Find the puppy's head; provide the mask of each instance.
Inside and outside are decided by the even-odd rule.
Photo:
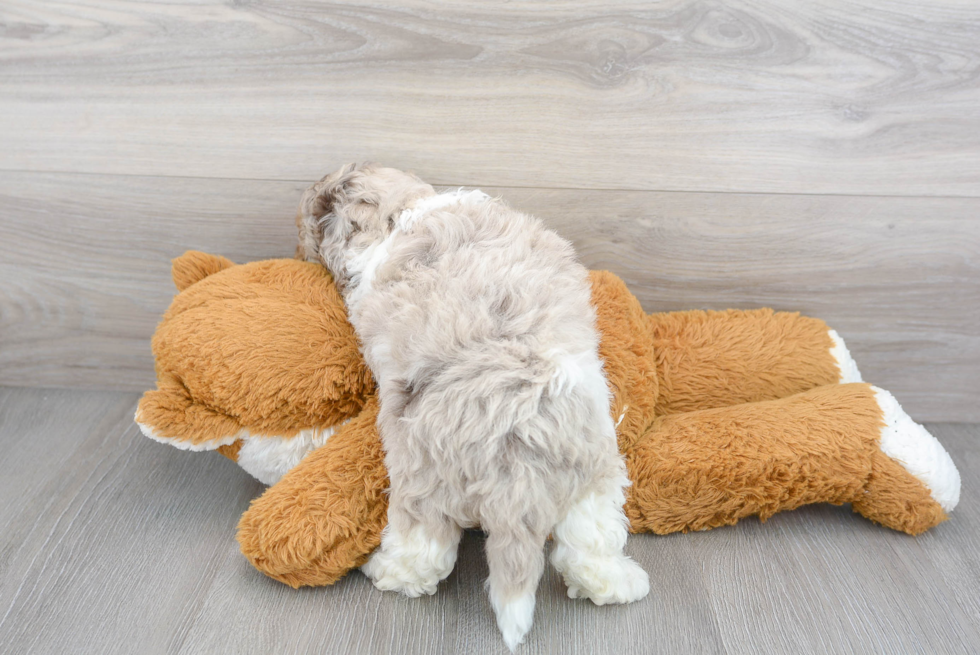
[[[301,201],[297,217],[299,240],[297,258],[320,262],[330,269],[338,283],[342,285],[346,282],[344,262],[374,243],[382,241],[395,227],[395,222],[399,214],[417,200],[435,194],[433,188],[413,175],[395,169],[369,165],[349,164],[323,178],[306,190]]]

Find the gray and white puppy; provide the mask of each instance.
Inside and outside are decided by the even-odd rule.
[[[306,190],[297,219],[302,256],[328,266],[341,290],[365,357],[378,382],[380,406],[378,425],[391,484],[387,526],[379,548],[362,568],[378,588],[412,595],[432,594],[453,569],[462,528],[481,526],[486,533],[490,599],[506,644],[513,650],[532,626],[536,587],[544,569],[544,546],[549,533],[555,540],[551,561],[564,577],[570,598],[587,597],[597,604],[632,602],[645,596],[650,588],[646,573],[622,552],[628,535],[623,509],[624,489],[629,483],[610,414],[610,394],[598,353],[598,337],[587,272],[577,261],[572,246],[535,219],[477,191],[440,194],[415,176],[390,168],[348,165]]]

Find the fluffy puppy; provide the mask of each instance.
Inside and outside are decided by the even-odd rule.
[[[362,568],[378,588],[412,595],[432,594],[453,569],[462,528],[480,525],[486,533],[490,600],[506,644],[513,650],[532,625],[535,591],[544,567],[544,544],[550,532],[555,540],[551,561],[564,577],[570,598],[587,597],[597,604],[631,602],[648,594],[648,575],[623,553],[628,527],[623,511],[626,470],[617,446],[586,270],[577,261],[571,245],[534,219],[478,191],[440,193],[414,176],[389,168],[349,165],[319,181],[304,194],[298,218],[301,254],[328,267],[339,285],[366,359],[378,381],[380,408],[378,423],[391,484],[387,526],[379,548]]]

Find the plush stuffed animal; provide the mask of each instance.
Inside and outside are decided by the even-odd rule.
[[[813,502],[850,503],[856,512],[887,527],[915,535],[943,521],[958,502],[960,481],[955,465],[937,440],[907,416],[890,393],[860,382],[860,375],[842,340],[820,320],[768,310],[646,314],[620,279],[608,272],[592,272],[591,281],[619,445],[632,480],[625,509],[633,532],[667,533],[718,527],[756,514],[760,519]],[[342,301],[325,268],[287,258],[237,266],[221,257],[190,251],[173,263],[173,278],[179,291],[152,340],[159,388],[143,395],[135,418],[146,436],[186,450],[218,450],[270,487],[241,517],[238,536],[243,554],[263,573],[292,586],[330,584],[364,561],[378,544],[386,518],[386,475],[382,448],[375,424],[378,407],[372,377],[361,356]]]

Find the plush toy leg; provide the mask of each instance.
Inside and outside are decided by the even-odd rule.
[[[360,566],[380,543],[382,529],[386,523],[388,482],[382,447],[376,428],[378,403],[372,398],[359,415],[343,426],[321,447],[313,451],[278,482],[253,502],[241,518],[238,528],[238,539],[242,552],[258,570],[293,587],[331,584],[355,567]]]
[[[797,314],[762,309],[749,311],[694,311],[653,314],[648,319],[653,338],[660,384],[656,415],[661,416],[785,397],[830,383],[862,381],[856,367],[840,337],[822,321]]]
[[[625,508],[633,532],[673,533],[732,524],[753,514],[765,519],[777,512],[816,502],[849,503],[865,517],[894,529],[915,535],[943,521],[958,499],[959,477],[948,455],[922,427],[914,424],[883,392],[865,384],[828,385],[783,399],[669,416],[658,419],[626,456],[630,481]],[[252,504],[240,521],[238,538],[243,553],[261,572],[292,586],[331,584],[365,561],[379,543],[386,520],[388,483],[381,444],[376,430],[377,404],[372,399],[362,414],[343,427],[322,447],[317,449]]]
[[[909,419],[889,395],[866,384],[828,385],[787,398],[668,416],[658,419],[626,458],[632,484],[625,509],[633,530],[661,533],[704,529],[731,524],[754,514],[764,520],[776,512],[815,502],[850,503],[861,515],[891,528],[915,535],[943,521],[958,499],[959,477],[949,456],[929,433]]]

